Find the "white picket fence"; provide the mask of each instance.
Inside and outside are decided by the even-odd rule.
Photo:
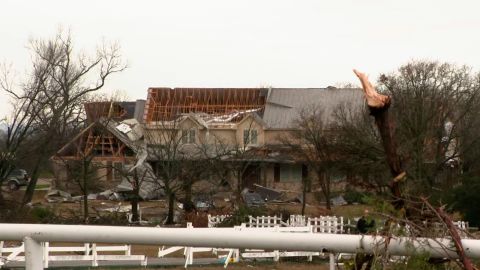
[[[208,215],[208,227],[211,228],[215,227],[219,224],[223,222],[223,221],[231,216],[232,215],[215,215],[217,216]]]
[[[351,233],[356,233],[354,229],[356,222],[349,219],[344,219],[343,217],[331,216],[309,217],[301,215],[291,215],[285,223],[281,216],[256,216],[258,217],[249,216],[249,221],[245,223],[245,227],[258,228],[267,228],[279,226],[282,227],[298,227],[311,226],[313,233],[332,233],[336,234]],[[211,228],[224,221],[229,215],[214,216],[208,215],[208,227]],[[462,221],[455,221],[454,224],[459,230],[462,237],[467,237],[467,232],[469,228],[468,222]]]
[[[226,268],[230,262],[240,262],[240,249],[209,248],[197,247],[189,247],[179,246],[167,247],[163,246],[160,247],[157,255],[159,258],[163,258],[167,255],[172,254],[178,251],[183,249],[183,254],[185,257],[185,262],[184,267],[187,268],[188,266],[193,264],[194,253],[200,253],[207,252],[211,253],[220,258],[224,258],[224,267]],[[216,216],[216,218],[211,220],[218,222],[222,222],[225,216]],[[187,223],[187,228],[193,228],[192,223]],[[221,254],[219,253],[227,252],[227,254]],[[210,222],[210,215],[209,220]]]
[[[185,267],[193,263],[194,253],[209,252],[216,255],[220,258],[224,258],[224,266],[227,267],[230,262],[238,262],[242,258],[271,258],[275,261],[277,261],[282,257],[306,257],[310,262],[313,256],[320,256],[325,254],[318,252],[288,251],[273,250],[275,251],[268,251],[257,249],[247,249],[242,252],[238,249],[207,248],[175,246],[173,247],[159,247],[158,256],[162,258],[166,256],[182,250],[185,257]],[[297,226],[293,227],[279,226],[284,222],[280,222],[278,217],[259,217],[250,219],[251,223],[244,223],[240,226],[236,226],[232,229],[239,231],[249,231],[256,232],[260,231],[269,232],[284,232],[307,233],[313,233],[313,228],[310,226]],[[187,223],[187,228],[193,228],[192,223]],[[228,254],[219,255],[222,252],[227,252]]]
[[[280,257],[307,257],[308,261],[311,261],[313,256],[318,256],[323,255],[319,252],[314,252],[292,251],[282,251],[276,250],[268,252],[264,250],[252,250],[247,249],[247,250],[239,255],[243,258],[271,258],[275,261],[279,261]],[[266,226],[266,225],[262,227],[258,226],[256,227],[246,223],[244,223],[240,226],[236,226],[235,229],[242,231],[255,231],[278,232],[284,232],[307,233],[313,233],[312,226],[281,227],[278,223],[274,226]],[[262,222],[269,219],[261,217],[260,221]],[[267,222],[267,225],[273,224]],[[264,222],[259,224],[265,224]]]
[[[260,228],[269,228],[278,226],[282,226],[289,227],[289,223],[288,222],[284,222],[282,221],[282,217],[272,216],[259,216],[257,217],[249,216],[249,221],[246,225],[247,227]]]
[[[43,267],[48,269],[50,261],[91,261],[91,266],[98,266],[98,261],[120,261],[124,260],[135,261],[139,261],[139,265],[146,265],[146,257],[143,255],[131,255],[131,245],[109,246],[99,246],[94,243],[90,244],[86,243],[82,246],[50,246],[50,242],[42,242],[43,252]],[[21,262],[25,261],[25,250],[24,243],[15,247],[4,247],[4,241],[0,241],[0,269],[8,262]],[[124,255],[112,255],[98,254],[98,252],[124,252]],[[72,255],[73,252],[83,253],[81,255]]]
[[[288,220],[284,221],[281,216],[256,216],[258,217],[249,216],[249,221],[245,223],[245,227],[256,228],[268,228],[280,226],[281,227],[300,227],[311,226],[313,233],[346,233],[350,232],[349,227],[345,228],[344,220],[343,217],[327,216],[323,216],[312,218],[300,215],[291,215]],[[229,217],[229,215],[222,215],[214,216],[208,215],[208,227],[210,228],[214,227]],[[348,224],[350,224],[350,220],[348,220]]]
[[[309,233],[311,234],[320,233],[336,234],[348,233],[351,225],[349,219],[345,225],[343,217],[325,216],[310,218],[298,215],[292,215],[285,223],[281,217],[271,216],[249,217],[249,222],[230,229],[233,231],[237,230],[243,231],[262,232]],[[43,267],[47,268],[52,261],[91,261],[91,266],[98,266],[98,261],[122,260],[139,261],[139,265],[147,265],[147,258],[143,255],[131,255],[131,245],[107,246],[99,246],[95,243],[91,244],[86,243],[82,246],[50,246],[50,242],[43,242]],[[242,258],[271,258],[276,262],[282,257],[306,257],[311,261],[313,256],[323,256],[327,255],[320,252],[286,251],[277,250],[271,251],[246,249],[242,253],[239,249],[225,248],[211,248],[174,246],[172,247],[160,247],[158,253],[158,257],[164,257],[183,249],[183,254],[185,257],[185,267],[193,263],[194,253],[205,252],[210,252],[216,257],[224,259],[224,266],[227,267],[230,262],[238,262]],[[5,247],[4,242],[0,240],[0,268],[8,262],[17,261],[25,261],[25,250],[23,242],[20,246],[12,247]],[[222,216],[208,216],[209,227],[213,227],[230,216],[224,215]],[[459,221],[454,223],[460,230],[464,231],[468,230],[468,222]],[[125,254],[117,255],[97,254],[100,252],[122,252]],[[330,264],[333,265],[335,260],[333,254],[329,254],[330,260]],[[190,222],[186,227],[194,229]],[[79,253],[81,255],[72,255],[73,252]]]

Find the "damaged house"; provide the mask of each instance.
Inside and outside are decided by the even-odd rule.
[[[124,181],[126,172],[137,164],[143,137],[141,125],[145,100],[139,100],[135,102],[94,102],[84,104],[87,121],[87,126],[76,136],[53,156],[52,161],[55,175],[54,188],[79,194],[79,184],[74,181],[74,172],[71,167],[72,162],[91,159],[91,163],[95,165],[95,171],[93,176],[88,176],[95,182],[91,184],[91,192],[105,190],[118,190],[123,191],[131,189],[131,184]],[[151,192],[143,190],[139,194],[144,198],[152,197]],[[148,177],[153,178],[152,173],[143,173]],[[142,165],[140,171],[150,170]],[[151,185],[145,185],[148,189],[153,189]]]
[[[94,160],[105,165],[100,171],[99,181],[106,188],[117,188],[122,182],[122,177],[115,168],[125,167],[148,166],[148,170],[154,171],[160,158],[154,154],[154,148],[171,138],[172,130],[176,130],[175,135],[184,152],[192,153],[201,149],[210,156],[217,155],[225,165],[226,170],[225,174],[208,177],[222,177],[221,182],[233,189],[248,187],[252,187],[256,184],[281,190],[300,191],[302,187],[302,179],[312,174],[305,162],[298,158],[282,145],[282,139],[297,128],[295,121],[299,116],[299,109],[313,105],[322,108],[326,118],[332,118],[333,111],[340,104],[353,101],[363,105],[362,92],[357,89],[315,88],[149,88],[147,101],[93,103],[85,104],[89,125],[69,143],[59,150],[53,158],[56,168],[57,185],[59,189],[69,190],[73,188],[66,171],[62,167],[65,160],[77,159],[83,155],[91,153],[95,155]],[[197,185],[208,189],[208,181],[198,181]],[[161,185],[161,179],[155,181]]]

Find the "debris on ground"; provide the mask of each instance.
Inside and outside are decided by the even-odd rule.
[[[67,192],[55,189],[53,189],[46,194],[45,198],[49,203],[66,202],[73,202],[71,194]]]
[[[164,190],[161,186],[161,182],[157,181],[155,176],[151,168],[148,164],[141,164],[136,168],[138,175],[142,175],[142,179],[139,182],[140,188],[138,194],[143,200],[148,200],[164,198],[165,194]],[[124,193],[128,194],[133,192],[133,184],[137,184],[129,181],[128,177],[122,177],[122,181],[114,190],[119,193]],[[126,169],[130,169],[132,168],[126,165]]]
[[[346,200],[345,200],[343,196],[340,195],[336,197],[330,199],[332,205],[337,206],[346,205],[348,204]]]
[[[299,195],[295,197],[293,201],[295,202],[299,202],[299,203],[303,204],[304,199],[304,195],[305,194],[301,193]]]
[[[250,207],[255,206],[261,206],[265,204],[265,201],[260,194],[255,192],[248,189],[244,189],[241,194],[245,203]]]
[[[265,187],[257,184],[254,184],[255,190],[255,192],[259,194],[262,198],[263,200],[268,202],[271,201],[280,200],[283,194],[283,193],[274,189]]]
[[[193,202],[196,210],[201,211],[207,211],[216,207],[212,198],[204,194],[202,194],[195,197],[194,196]]]

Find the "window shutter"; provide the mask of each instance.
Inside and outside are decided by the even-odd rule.
[[[251,133],[250,136],[251,136],[250,141],[251,144],[257,144],[257,130],[251,130],[250,133]]]
[[[244,130],[243,138],[244,144],[248,144],[250,140],[249,137],[250,133],[249,135],[249,130]]]
[[[182,135],[182,143],[184,144],[188,143],[188,135],[187,130],[182,130],[181,137]]]

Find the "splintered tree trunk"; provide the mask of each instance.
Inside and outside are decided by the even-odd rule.
[[[394,196],[393,206],[398,210],[404,208],[404,200],[401,193],[400,186],[400,181],[404,178],[405,173],[401,156],[397,152],[398,148],[394,133],[394,124],[392,120],[389,116],[389,110],[391,103],[390,97],[377,93],[374,87],[368,80],[366,75],[356,70],[353,70],[361,82],[365,95],[366,100],[371,114],[375,119],[375,122],[381,136],[383,147],[385,151],[387,163],[388,163],[393,180],[391,182],[390,187],[393,198]]]
[[[353,70],[361,82],[370,111],[372,116],[374,116],[376,125],[380,133],[387,160],[393,179],[390,186],[393,197],[394,197],[393,206],[398,210],[405,208],[405,201],[400,189],[400,183],[406,175],[403,165],[402,158],[397,151],[397,143],[395,139],[393,121],[390,119],[388,111],[391,103],[390,97],[377,93],[375,89],[368,80],[366,75],[356,70]],[[474,268],[471,262],[465,254],[463,246],[459,235],[451,219],[444,213],[441,207],[435,212],[447,226],[453,239],[457,253],[465,269],[469,270]],[[435,211],[425,198],[424,203]]]

